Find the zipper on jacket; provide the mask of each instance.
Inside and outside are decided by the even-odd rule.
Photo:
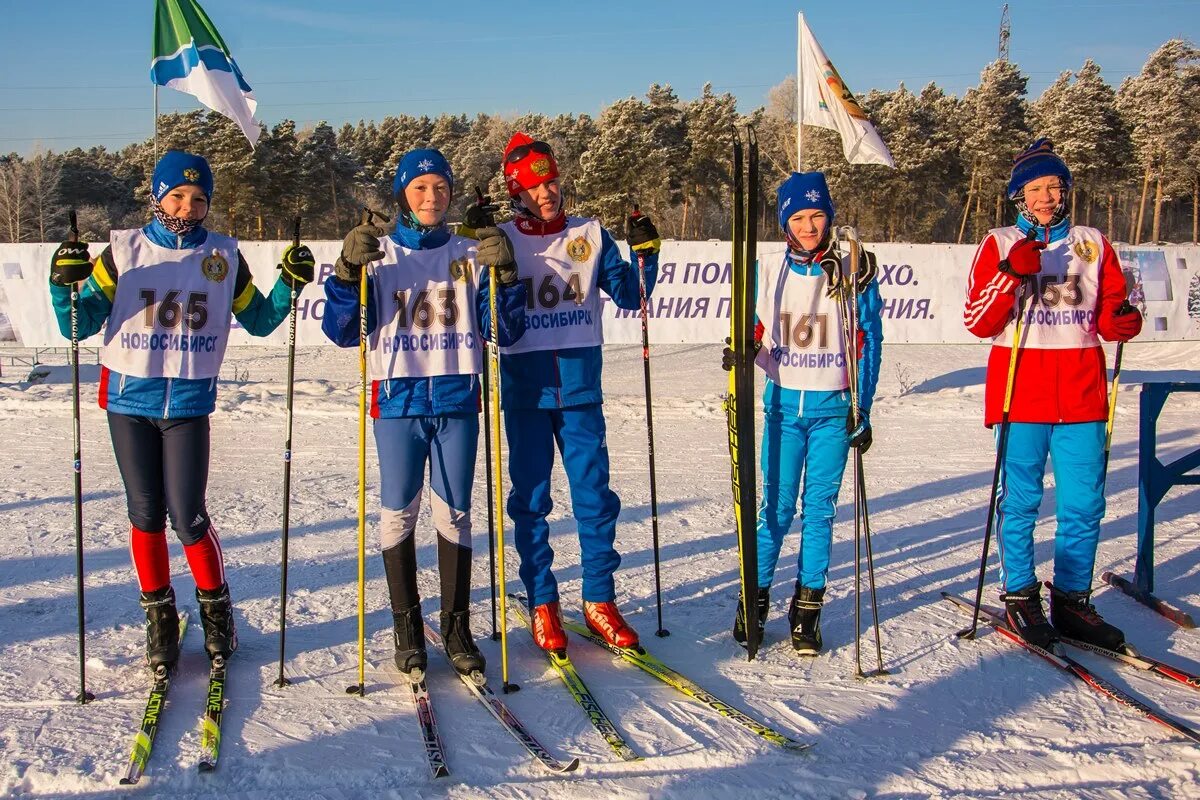
[[[173,382],[173,378],[166,378],[166,388],[164,400],[163,416],[164,420],[169,418],[169,410],[170,400]]]

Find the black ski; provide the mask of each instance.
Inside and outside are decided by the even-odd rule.
[[[754,128],[746,127],[745,169],[743,167],[743,141],[735,131],[733,158],[733,180],[734,184],[731,318],[730,344],[736,361],[730,371],[726,407],[731,468],[732,496],[736,528],[743,613],[747,621],[756,620],[757,576],[757,501],[755,445],[755,370],[756,240],[758,213],[758,148]],[[761,633],[757,625],[748,623],[746,646],[749,658],[753,661],[761,643]]]
[[[456,672],[461,681],[497,722],[514,738],[540,763],[550,771],[561,774],[575,771],[579,765],[579,758],[573,758],[566,763],[558,759],[534,737],[489,686],[485,675],[476,671],[468,676]],[[449,661],[440,637],[427,623],[425,629],[426,639],[441,649]]]
[[[153,679],[138,732],[136,733],[126,774],[120,780],[120,784],[125,785],[137,784],[144,773],[151,754],[161,715],[164,710],[172,676],[171,672],[164,666],[160,666],[152,672]],[[182,644],[188,620],[186,612],[179,615],[179,637]]]
[[[205,713],[201,721],[201,734],[200,743],[201,753],[198,765],[199,772],[205,773],[214,771],[218,760],[221,741],[221,724],[225,705],[224,692],[227,668],[227,663],[223,656],[219,655],[211,659]]]
[[[1067,673],[1077,678],[1094,690],[1127,707],[1156,723],[1172,730],[1200,745],[1200,733],[1188,726],[1166,715],[1156,711],[1140,700],[1092,673],[1084,666],[1067,655],[1058,646],[1053,650],[1044,649],[1023,639],[1008,624],[1004,616],[997,614],[998,609],[981,606],[979,610],[980,617],[999,633]],[[942,592],[941,597],[970,614],[975,608],[974,603],[946,592]]]

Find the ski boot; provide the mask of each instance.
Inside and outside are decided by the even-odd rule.
[[[601,636],[611,645],[623,648],[637,648],[639,644],[639,638],[637,634],[624,620],[613,601],[601,602],[591,602],[585,601],[583,605],[586,624],[591,631]]]
[[[393,613],[395,650],[394,659],[396,667],[412,681],[419,681],[426,670],[428,660],[424,632],[424,626],[419,603],[399,613]],[[447,648],[449,643],[447,635]]]
[[[196,596],[200,610],[200,615],[205,635],[205,648],[211,660],[219,656],[226,659],[237,649],[238,643],[231,601],[227,582],[215,589],[209,590],[196,589]]]
[[[172,586],[168,586],[152,592],[142,592],[140,596],[140,605],[145,610],[146,660],[151,669],[155,670],[160,666],[165,666],[168,671],[173,671],[178,661],[180,652],[179,633],[179,619],[175,603],[175,596]]]
[[[1098,613],[1090,601],[1090,591],[1065,592],[1047,583],[1050,593],[1050,613],[1053,626],[1062,637],[1077,640],[1110,650],[1121,651],[1125,644],[1125,637],[1121,630],[1105,621]]]
[[[1027,642],[1042,649],[1049,649],[1058,639],[1058,633],[1045,617],[1040,594],[1040,584],[1035,583],[1020,590],[1007,592],[1001,595],[1001,600],[1005,603],[1006,617],[1009,624],[1018,635]]]
[[[757,627],[761,643],[770,606],[769,588],[758,588],[758,595],[756,599],[757,621]],[[745,646],[747,642],[747,631],[743,599],[740,592],[737,607],[733,629],[733,637],[737,643]]]
[[[535,643],[544,650],[554,652],[564,652],[567,646],[567,638],[562,626],[560,606],[558,600],[536,606],[532,611],[532,627]]]
[[[792,645],[798,654],[808,656],[817,656],[822,648],[822,638],[820,628],[820,617],[825,589],[814,589],[797,585],[788,614]]]
[[[462,675],[469,676],[474,672],[483,673],[486,663],[473,638],[470,628],[469,611],[451,612],[442,611],[440,619],[441,632],[447,653],[454,669]]]

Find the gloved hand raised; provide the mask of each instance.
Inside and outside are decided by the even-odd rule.
[[[495,226],[479,228],[475,231],[478,241],[477,257],[479,264],[485,268],[495,266],[498,282],[504,286],[512,285],[518,280],[517,269],[511,243],[505,233]]]
[[[998,264],[998,269],[1014,277],[1023,278],[1038,274],[1041,270],[1040,259],[1041,252],[1046,249],[1046,242],[1037,239],[1035,230],[1031,229],[1026,237],[1013,246],[1005,259]]]
[[[655,226],[649,217],[636,210],[627,219],[627,241],[635,252],[648,255],[658,252],[661,248],[661,242],[659,234]]]
[[[54,253],[51,260],[50,281],[59,286],[68,287],[88,278],[92,274],[93,268],[86,243],[71,241],[62,242]]]
[[[388,232],[380,226],[372,223],[364,223],[353,228],[345,237],[341,254],[335,264],[335,275],[342,280],[352,283],[357,283],[361,280],[362,268],[371,261],[382,259],[384,255],[378,240]]]
[[[282,271],[281,277],[291,288],[299,290],[305,285],[312,282],[315,277],[315,258],[307,245],[301,244],[292,244],[284,252],[280,262],[276,267]]]

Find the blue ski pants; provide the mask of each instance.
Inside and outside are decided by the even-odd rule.
[[[1036,582],[1033,534],[1043,493],[1043,480],[1048,454],[1054,469],[1057,525],[1055,539],[1054,584],[1063,591],[1085,591],[1091,587],[1100,524],[1106,506],[1103,491],[1103,454],[1105,422],[1098,421],[1081,423],[1010,423],[1006,453],[1001,471],[996,525],[1000,552],[1002,586],[1007,590],[1020,590]]]
[[[816,589],[825,587],[832,545],[832,529],[838,494],[846,465],[849,443],[845,417],[806,418],[777,411],[766,411],[762,445],[763,496],[757,523],[758,560],[758,586],[763,589],[771,586],[783,540],[795,517],[802,477],[804,481],[801,514],[801,543],[798,561],[797,581],[805,587]]]
[[[471,549],[470,506],[479,430],[478,413],[458,415],[426,416],[376,419],[374,426],[380,468],[382,505],[380,535],[381,551],[400,543],[414,533],[428,464],[433,524],[439,536],[463,548]]]
[[[620,500],[609,487],[609,462],[602,406],[598,403],[561,409],[506,409],[505,426],[509,451],[510,492],[506,506],[515,526],[515,543],[520,559],[520,576],[533,606],[559,600],[557,581],[551,570],[554,557],[547,518],[552,509],[551,478],[555,446],[562,456],[581,548],[582,596],[585,601],[604,602],[615,599],[614,573],[622,560],[614,547]]]

